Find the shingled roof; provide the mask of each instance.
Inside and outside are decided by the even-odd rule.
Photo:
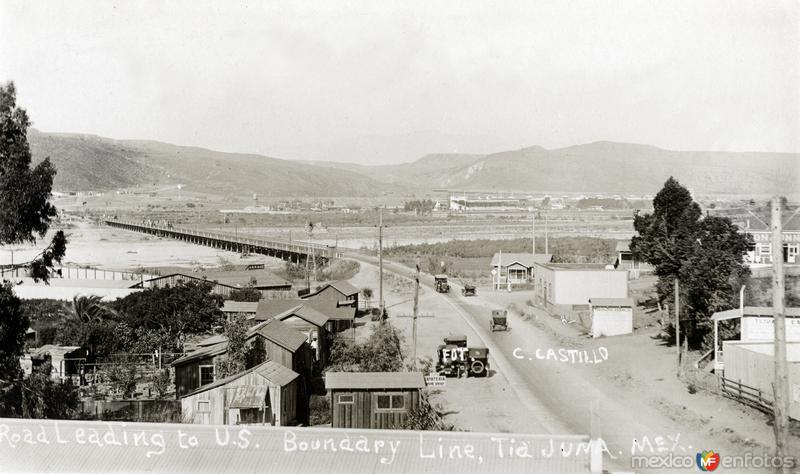
[[[257,333],[269,340],[293,352],[297,350],[302,344],[306,342],[306,336],[300,332],[277,319],[271,319],[256,325],[251,328],[248,334],[248,338]]]
[[[358,294],[360,290],[346,280],[340,280],[338,281],[332,282],[322,286],[316,290],[307,294],[302,296],[303,299],[309,298],[314,296],[325,290],[327,288],[332,287],[345,296],[350,296]]]
[[[533,267],[535,263],[547,263],[552,261],[552,254],[542,254],[520,253],[495,253],[492,258],[490,266],[495,267],[501,264],[505,267],[517,263],[529,268]]]
[[[400,389],[425,388],[425,383],[423,374],[419,372],[328,372],[325,376],[325,388],[329,390],[334,389]]]
[[[184,398],[190,396],[218,387],[225,385],[246,375],[254,372],[263,377],[268,381],[275,385],[284,386],[300,376],[299,374],[271,360],[267,360],[259,365],[233,375],[218,380],[212,383],[204,385],[180,398]]]

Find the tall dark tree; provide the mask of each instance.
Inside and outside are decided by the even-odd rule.
[[[25,344],[25,335],[30,323],[22,310],[20,299],[14,294],[10,283],[0,284],[0,386],[6,385],[20,378],[21,374],[19,359],[23,352]]]
[[[635,257],[653,265],[655,275],[659,277],[657,288],[659,299],[666,303],[675,299],[674,288],[679,287],[678,307],[682,312],[680,329],[686,331],[685,337],[691,347],[702,347],[710,325],[709,318],[714,311],[732,306],[736,297],[736,293],[749,275],[749,269],[742,264],[748,245],[748,237],[738,232],[738,227],[727,218],[709,216],[703,217],[699,205],[691,198],[691,193],[671,176],[653,200],[653,214],[641,214],[637,211],[634,217],[634,228],[637,233],[631,240],[631,250]]]
[[[43,238],[49,229],[51,221],[56,215],[56,209],[49,201],[51,194],[53,181],[56,171],[48,157],[31,169],[31,154],[27,138],[27,131],[30,125],[26,111],[16,105],[16,90],[13,83],[9,83],[5,86],[0,86],[0,245],[11,244],[35,244],[38,237]],[[57,231],[48,246],[41,251],[34,259],[21,265],[29,268],[32,277],[47,280],[54,262],[60,262],[66,251],[66,239],[62,231]]]
[[[56,209],[48,200],[51,195],[53,179],[56,172],[48,158],[31,169],[31,154],[27,139],[27,131],[30,125],[27,113],[16,105],[16,90],[12,82],[4,86],[0,85],[0,247],[9,244],[33,244],[47,233],[52,218],[56,216]],[[29,321],[20,307],[20,300],[14,295],[12,287],[4,282],[0,282],[0,382],[0,411],[9,414],[16,414],[20,412],[22,376],[18,358],[24,349],[25,333],[29,326]],[[21,265],[28,268],[35,279],[47,279],[54,262],[60,262],[66,251],[66,239],[62,231],[58,231],[49,245],[32,260]],[[11,397],[12,391],[18,395]]]

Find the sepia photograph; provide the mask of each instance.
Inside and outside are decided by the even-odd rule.
[[[718,472],[800,474],[800,0],[263,0],[0,0],[0,474],[301,474],[487,473],[599,474]]]

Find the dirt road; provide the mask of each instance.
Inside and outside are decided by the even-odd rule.
[[[525,322],[517,314],[511,314],[509,320],[512,330],[507,332],[490,332],[489,327],[490,309],[501,308],[486,291],[475,297],[461,297],[459,284],[451,282],[453,290],[447,295],[433,292],[431,275],[425,275],[422,281],[433,298],[445,302],[462,321],[461,327],[470,331],[490,349],[491,363],[506,380],[518,399],[510,408],[535,419],[536,423],[527,429],[553,433],[599,434],[608,445],[603,464],[619,470],[631,470],[631,455],[695,456],[698,451],[709,450],[731,454],[741,452],[741,446],[736,446],[719,437],[709,436],[680,416],[680,407],[675,407],[677,412],[667,416],[657,407],[648,405],[634,395],[615,388],[613,383],[600,376],[594,363],[604,363],[600,344],[589,353],[588,362],[580,363],[581,354],[562,362],[560,349],[569,350],[574,348],[560,346],[558,339]],[[406,276],[413,275],[411,269],[393,262],[384,261],[384,271]],[[365,263],[375,263],[375,259],[358,255],[351,256]],[[608,352],[607,359],[615,357],[614,352]],[[597,407],[592,417],[591,406]],[[498,403],[490,400],[488,407]],[[629,361],[633,364],[647,361]]]

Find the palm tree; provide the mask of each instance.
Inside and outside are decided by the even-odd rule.
[[[89,347],[94,354],[94,325],[102,322],[106,319],[119,315],[114,309],[102,302],[102,297],[97,295],[81,295],[73,297],[72,306],[67,314],[67,323],[76,325],[77,332],[80,336],[81,347]]]

